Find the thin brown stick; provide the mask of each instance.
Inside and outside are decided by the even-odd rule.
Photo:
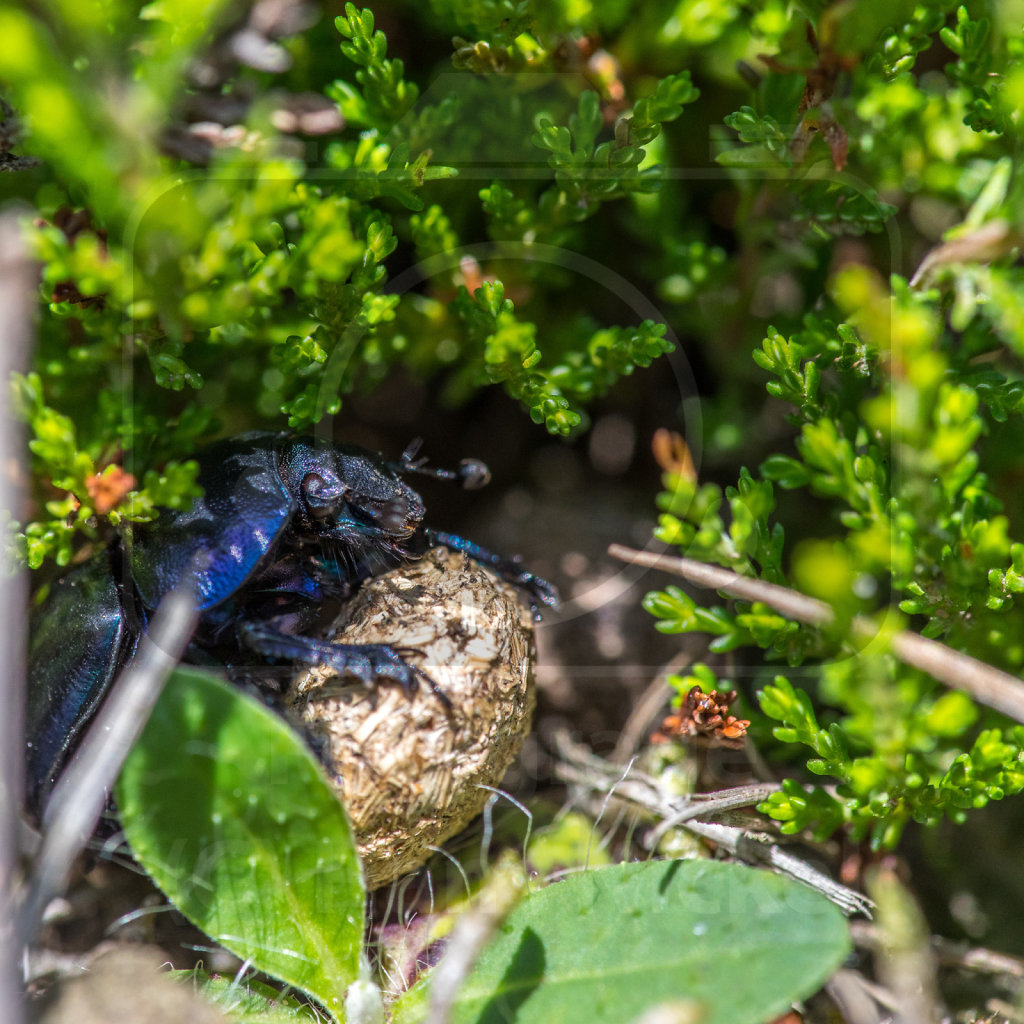
[[[863,913],[870,916],[872,902],[859,893],[834,881],[802,860],[784,851],[765,834],[727,824],[697,819],[714,817],[735,808],[756,805],[780,788],[776,784],[766,783],[738,787],[711,793],[682,796],[666,793],[659,781],[636,770],[632,763],[625,769],[601,758],[571,738],[567,732],[558,730],[553,739],[559,756],[555,763],[555,776],[570,784],[572,803],[588,808],[599,820],[610,801],[631,805],[651,814],[664,823],[647,836],[646,846],[655,847],[668,822],[714,842],[718,847],[745,861],[764,863],[820,892],[842,909],[845,914]]]
[[[1024,958],[981,947],[973,946],[965,942],[958,942],[934,934],[931,938],[931,948],[939,964],[978,974],[1003,976],[1009,990],[1018,981],[1024,978]],[[884,938],[876,923],[868,921],[856,921],[850,923],[851,937],[856,946],[874,953],[883,946]]]
[[[891,1014],[880,1010],[878,1004],[884,1000],[883,1004],[889,1009],[893,1009],[894,1000],[888,992],[881,987],[868,981],[861,973],[844,967],[837,971],[825,986],[825,990],[840,1011],[842,1020],[848,1024],[882,1024],[891,1019]]]
[[[660,569],[685,578],[705,588],[721,590],[743,600],[762,602],[793,619],[812,625],[826,625],[835,619],[831,607],[819,600],[805,596],[794,590],[751,577],[742,576],[730,570],[691,559],[641,551],[618,544],[611,544],[608,549],[609,555],[622,561],[641,566]]]
[[[445,955],[432,973],[427,1014],[428,1024],[448,1024],[452,1016],[458,994],[469,973],[491,939],[501,926],[511,911],[527,892],[526,877],[518,865],[509,864],[497,868],[473,900],[469,908],[458,917],[448,937]]]
[[[658,669],[653,679],[641,697],[634,705],[621,731],[610,760],[616,763],[626,764],[640,747],[664,706],[669,703],[672,693],[667,681],[668,677],[683,671],[693,659],[686,653],[677,656]]]
[[[142,638],[138,651],[114,683],[99,713],[95,716],[83,740],[53,792],[44,817],[44,837],[19,912],[19,933],[24,944],[31,945],[42,923],[44,908],[65,886],[75,858],[92,833],[129,750],[142,731],[169,675],[175,668],[194,630],[197,613],[194,597],[184,589],[176,589],[161,600],[147,635]]]
[[[1010,674],[938,642],[908,631],[898,631],[890,636],[890,648],[893,654],[905,663],[921,670],[948,686],[966,692],[979,702],[1024,723],[1024,681]],[[659,569],[682,577],[700,586],[720,591],[743,600],[762,602],[790,618],[814,626],[827,625],[834,621],[834,614],[828,605],[791,589],[686,558],[661,555],[614,544],[608,548],[610,555],[628,563]],[[865,617],[855,617],[851,624],[851,632],[860,642],[878,636],[877,626]]]
[[[16,1024],[25,1018],[17,967],[20,948],[14,926],[14,908],[17,863],[18,795],[21,791],[21,753],[23,749],[23,709],[25,670],[25,626],[28,588],[24,568],[0,565],[0,646],[5,661],[0,676],[0,707],[4,708],[0,734],[0,1020]],[[0,219],[0,510],[16,520],[20,515],[23,496],[23,436],[14,419],[9,400],[11,373],[25,371],[33,332],[32,316],[36,272],[25,247],[16,215],[6,212]]]

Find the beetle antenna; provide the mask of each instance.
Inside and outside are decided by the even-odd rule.
[[[412,464],[423,443],[423,437],[415,437],[408,444],[402,454],[401,459],[403,464]]]
[[[475,459],[463,459],[455,470],[427,467],[425,456],[417,457],[423,442],[421,438],[415,438],[406,446],[399,463],[391,463],[391,468],[400,473],[416,473],[437,479],[460,482],[463,489],[474,490],[483,487],[490,481],[491,475],[488,467],[482,461]]]

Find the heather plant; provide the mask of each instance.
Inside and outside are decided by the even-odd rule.
[[[70,23],[59,4],[40,17],[5,8],[3,78],[47,177],[34,194],[38,215],[29,228],[34,252],[42,262],[46,305],[34,369],[18,381],[18,400],[30,427],[35,476],[60,491],[23,530],[25,551],[32,567],[50,557],[65,565],[83,534],[94,538],[98,521],[145,521],[159,505],[178,507],[195,495],[188,455],[200,440],[228,424],[274,423],[303,430],[339,412],[344,394],[372,387],[397,362],[426,376],[448,375],[453,392],[499,383],[553,434],[566,434],[581,424],[584,404],[671,348],[662,323],[602,327],[570,307],[565,328],[538,346],[536,320],[554,299],[532,281],[534,311],[519,315],[501,280],[464,283],[447,274],[455,298],[387,292],[388,262],[402,241],[424,257],[459,249],[459,223],[483,215],[506,241],[564,240],[607,201],[656,186],[657,167],[640,168],[648,144],[698,96],[687,74],[666,77],[619,120],[616,138],[594,146],[603,124],[598,91],[581,91],[578,110],[558,125],[541,108],[520,114],[526,131],[533,116],[537,131],[523,142],[547,153],[553,178],[527,200],[496,180],[484,189],[431,190],[460,170],[438,162],[431,149],[465,146],[443,134],[462,119],[476,130],[465,96],[421,103],[370,12],[349,4],[336,20],[339,54],[322,95],[277,93],[265,79],[295,63],[286,43],[266,40],[265,52],[252,56],[236,43],[252,26],[230,24],[228,6],[203,3],[196,8],[149,6],[137,21],[125,4],[116,19],[101,5],[85,5]],[[232,134],[198,121],[229,91],[247,122]],[[312,160],[280,127],[330,133],[330,140]],[[265,29],[271,37],[292,34],[294,14]],[[303,102],[321,114],[301,120]]]
[[[665,632],[710,632],[712,651],[757,646],[791,665],[824,660],[815,694],[824,704],[825,728],[809,695],[780,675],[758,694],[762,712],[778,722],[775,738],[811,748],[810,772],[834,779],[833,786],[808,788],[791,779],[761,807],[795,833],[811,827],[824,837],[843,825],[878,848],[895,846],[907,821],[964,820],[966,812],[1024,789],[1023,732],[886,652],[886,634],[901,624],[1016,675],[1022,665],[1017,601],[1021,545],[1013,536],[1017,501],[1009,484],[1007,452],[1018,434],[1019,325],[1004,309],[1019,302],[1021,282],[1016,256],[1020,186],[1012,155],[1020,131],[1011,93],[1021,84],[1014,60],[1020,38],[1010,33],[990,47],[999,25],[960,6],[951,25],[934,9],[917,26],[886,30],[880,51],[863,60],[848,56],[843,26],[818,27],[818,57],[850,64],[850,92],[802,118],[793,137],[782,134],[768,112],[746,108],[726,119],[743,145],[718,157],[726,167],[794,166],[794,145],[813,129],[829,149],[789,188],[744,176],[740,187],[764,203],[766,190],[805,247],[828,238],[897,226],[901,204],[913,211],[922,191],[942,202],[949,224],[912,273],[855,259],[829,272],[815,306],[784,332],[769,324],[762,344],[750,352],[770,396],[788,406],[792,449],[763,457],[754,475],[744,468],[735,487],[723,487],[669,470],[656,537],[691,555],[823,599],[833,607],[838,623],[828,630],[800,625],[764,605],[704,608],[677,586],[648,596],[646,605]],[[788,537],[778,491],[802,492],[818,504],[824,523],[810,536]],[[909,150],[942,134],[941,124],[952,133],[954,162],[911,172]],[[930,46],[942,43],[955,57],[939,71],[915,77],[911,70]],[[910,117],[919,128],[895,148],[882,142],[878,129]],[[814,195],[842,202],[837,216],[792,217]],[[854,614],[875,620],[880,644],[868,649],[849,629]],[[778,73],[797,60],[790,54],[772,62]],[[863,181],[885,185],[886,203]],[[845,188],[856,194],[852,203],[839,200]]]
[[[917,634],[1013,678],[1024,669],[1024,548],[1018,495],[1024,423],[1024,282],[1019,264],[1024,197],[1016,155],[1024,106],[1024,41],[1013,4],[682,1],[673,5],[603,0],[533,4],[523,0],[332,6],[330,19],[300,1],[248,6],[210,0],[44,0],[30,7],[0,1],[0,196],[14,201],[39,277],[35,351],[12,389],[27,430],[32,503],[12,527],[21,559],[51,575],[162,507],[185,508],[196,495],[194,451],[209,438],[255,428],[332,433],[332,419],[400,375],[428,383],[437,402],[456,406],[498,386],[542,432],[574,442],[588,431],[590,410],[623,392],[637,404],[666,357],[690,363],[701,393],[700,419],[682,402],[664,469],[655,539],[677,553],[819,601],[829,614],[803,622],[769,599],[709,599],[673,584],[643,600],[661,632],[684,635],[699,664],[670,679],[680,705],[691,688],[746,691],[742,720],[786,780],[758,805],[789,834],[867,844],[864,856],[895,849],[913,828],[971,823],[971,811],[1024,790],[1024,727],[900,655],[899,635]],[[597,856],[562,820],[541,829],[552,865],[594,877],[534,891],[520,865],[502,861],[481,885],[467,916],[497,935],[449,1007],[431,1002],[430,976],[386,1001],[396,1020],[469,1018],[504,1009],[523,1020],[586,1018],[595,992],[580,982],[571,951],[607,976],[608,1019],[637,1019],[639,993],[703,1020],[763,1022],[814,991],[848,950],[844,925],[828,903],[765,874],[606,863],[638,852],[632,838]],[[247,963],[293,985],[338,1019],[380,1020],[382,998],[363,955],[364,894],[348,824],[301,743],[262,707],[196,671],[174,676],[162,718],[189,723],[214,707],[224,735],[161,733],[159,712],[124,771],[116,795],[135,854],[177,906]],[[215,785],[187,751],[262,746],[276,759],[210,794],[220,831],[160,794]],[[235,1020],[308,1019],[303,1000],[206,978],[203,989]],[[754,937],[749,980],[725,967],[739,931]],[[288,771],[301,781],[318,821],[275,787]],[[738,894],[735,903],[706,916],[699,900],[716,886]],[[678,1007],[671,979],[686,974],[698,1006]],[[205,841],[230,844],[231,856],[204,859]],[[613,964],[600,959],[635,918]],[[644,810],[669,820],[679,808],[661,803]]]

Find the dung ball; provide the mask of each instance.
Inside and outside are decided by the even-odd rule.
[[[450,707],[422,680],[411,694],[385,678],[372,687],[319,665],[295,677],[285,697],[286,715],[311,737],[349,814],[370,890],[422,866],[435,847],[460,830],[479,813],[518,752],[530,725],[534,703],[532,618],[515,589],[461,554],[437,547],[420,560],[367,581],[345,607],[329,638],[345,644],[388,644],[402,649],[404,659],[424,671],[450,701]]]

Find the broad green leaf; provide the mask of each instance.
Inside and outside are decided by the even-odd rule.
[[[315,996],[331,1013],[339,1014],[346,987],[358,977],[363,934],[364,887],[350,829],[343,810],[317,764],[293,730],[269,709],[217,678],[195,670],[179,669],[173,674],[143,734],[126,761],[116,792],[122,823],[135,856],[179,910],[214,939],[261,970]]]
[[[453,1022],[537,1024],[622,1024],[659,1005],[688,1006],[700,1024],[760,1024],[779,1015],[794,1001],[813,993],[842,961],[849,949],[848,929],[840,912],[821,896],[794,882],[740,865],[705,861],[663,861],[625,864],[587,871],[535,892],[515,908],[457,996]],[[425,1019],[430,979],[428,975],[395,1006],[395,1024],[408,1024]]]

